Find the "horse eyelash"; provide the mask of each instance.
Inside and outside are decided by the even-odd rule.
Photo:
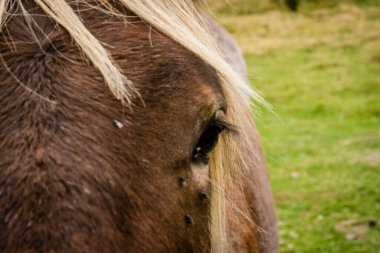
[[[237,126],[230,122],[226,119],[224,117],[222,118],[215,119],[215,124],[221,127],[222,127],[222,129],[228,133],[230,133],[234,134],[238,133],[238,129]]]

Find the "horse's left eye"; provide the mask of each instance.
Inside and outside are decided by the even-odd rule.
[[[208,155],[216,145],[219,137],[219,134],[223,131],[224,127],[224,126],[219,125],[216,123],[211,123],[204,131],[199,139],[197,144],[193,152],[193,158],[192,158],[194,163],[203,163],[207,164],[208,162]]]

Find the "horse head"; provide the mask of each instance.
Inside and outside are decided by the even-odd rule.
[[[0,252],[146,252],[255,252],[266,248],[267,237],[260,235],[261,227],[275,235],[273,227],[274,215],[270,194],[263,201],[256,190],[269,193],[264,163],[244,91],[251,92],[225,62],[214,47],[211,37],[204,31],[197,7],[190,1],[186,1],[186,6],[173,1],[158,4],[153,1],[80,1],[74,2],[43,0],[21,1],[2,1],[3,22],[0,40],[0,220]],[[183,31],[189,38],[182,36]]]

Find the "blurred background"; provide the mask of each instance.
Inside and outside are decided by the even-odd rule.
[[[256,114],[256,119],[266,154],[279,220],[280,252],[350,252],[380,253],[380,247],[380,0],[208,0],[210,7],[224,27],[236,38],[242,49],[248,66],[249,80],[264,96],[273,107],[275,114],[262,107]]]

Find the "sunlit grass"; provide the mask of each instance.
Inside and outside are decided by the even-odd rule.
[[[281,252],[357,252],[376,253],[380,251],[380,7],[360,7],[346,4],[329,9],[318,9],[298,14],[276,11],[246,16],[221,16],[220,20],[236,37],[244,50],[252,84],[259,89],[273,106],[277,115],[264,110],[257,120],[270,169],[271,181],[277,205],[281,243]],[[375,219],[378,224],[372,228],[367,224]]]

